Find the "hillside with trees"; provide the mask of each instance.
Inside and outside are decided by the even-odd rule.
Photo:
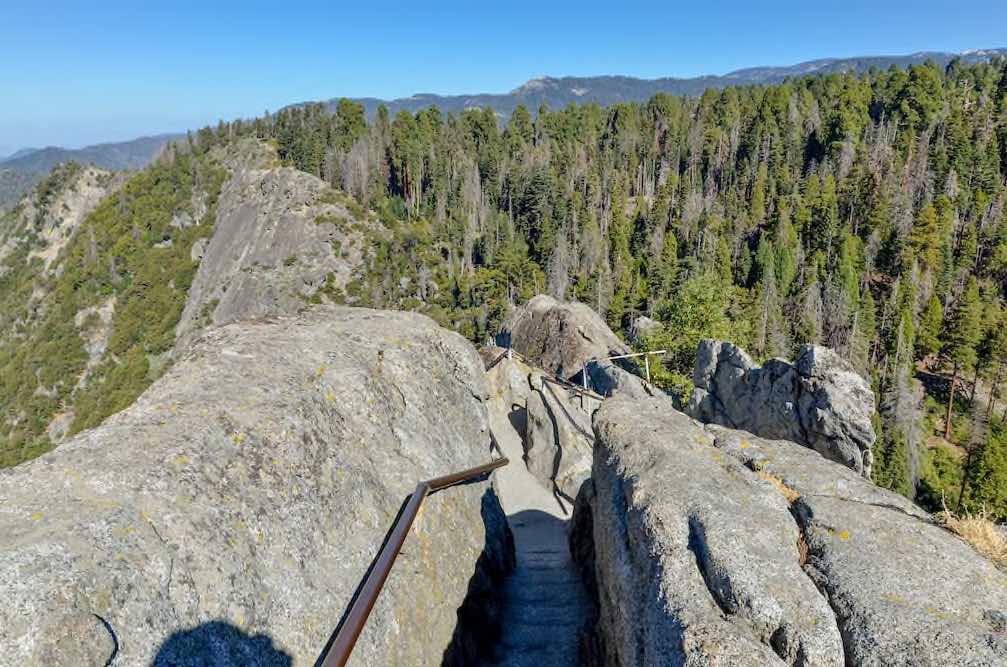
[[[366,271],[330,298],[351,304],[421,310],[480,344],[493,335],[509,308],[540,292],[586,302],[624,336],[637,316],[648,315],[663,325],[636,345],[670,350],[655,378],[671,392],[687,393],[696,345],[703,336],[731,339],[763,358],[792,355],[798,345],[812,341],[834,348],[873,384],[878,400],[875,481],[937,510],[944,503],[1007,517],[1007,440],[999,391],[1007,357],[1004,297],[1007,286],[1007,221],[1003,212],[1007,163],[1007,69],[1001,61],[978,65],[954,61],[854,74],[833,73],[775,84],[710,90],[695,98],[658,94],[645,103],[571,105],[562,109],[517,107],[505,123],[489,108],[445,114],[435,108],[393,114],[379,107],[372,122],[357,102],[304,105],[249,121],[223,123],[189,138],[198,156],[250,134],[274,144],[283,162],[322,178],[377,214],[386,233],[373,235]],[[137,226],[120,193],[92,216],[94,223]],[[163,175],[164,163],[140,174],[165,185],[194,169],[185,165]],[[130,358],[125,340],[121,356],[109,360],[109,377]],[[127,188],[127,202],[163,205]],[[32,359],[14,358],[19,373],[29,373]],[[110,289],[96,281],[87,293]],[[26,394],[17,400],[29,403],[43,400]],[[19,391],[12,379],[5,392]]]
[[[660,380],[672,391],[687,392],[695,345],[704,335],[733,339],[762,357],[789,356],[803,342],[833,346],[872,382],[879,398],[876,481],[933,507],[961,505],[1007,517],[1007,440],[998,395],[1007,354],[1003,302],[1007,276],[1007,227],[1004,215],[1004,176],[1007,171],[1007,70],[1003,65],[954,62],[856,74],[830,74],[766,86],[736,87],[692,97],[656,96],[645,103],[570,106],[561,110],[517,108],[503,127],[491,110],[472,110],[446,115],[434,108],[391,116],[382,108],[368,125],[362,106],[344,99],[333,113],[316,104],[217,129],[219,139],[249,132],[278,143],[281,158],[340,187],[379,213],[394,234],[381,245],[367,277],[348,298],[359,303],[425,310],[476,341],[486,340],[511,304],[540,291],[590,304],[623,334],[637,315],[647,314],[665,325],[642,344],[670,349]]]

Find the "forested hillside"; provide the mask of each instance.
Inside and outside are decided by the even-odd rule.
[[[590,303],[623,333],[638,314],[652,315],[666,326],[642,344],[671,349],[661,380],[673,389],[685,391],[697,341],[704,336],[730,337],[762,357],[791,354],[797,344],[815,341],[835,348],[872,381],[879,397],[875,479],[936,509],[944,500],[954,509],[964,488],[964,506],[1007,516],[1007,438],[995,399],[1007,350],[1003,302],[1007,265],[1004,186],[1007,140],[1007,72],[1002,63],[970,65],[955,61],[943,69],[934,63],[861,75],[833,74],[774,85],[708,91],[697,99],[658,95],[645,104],[571,106],[562,110],[517,108],[503,128],[489,109],[445,116],[434,108],[391,116],[382,109],[368,126],[362,106],[344,100],[331,115],[320,105],[290,109],[268,118],[218,127],[218,140],[250,132],[277,142],[283,159],[331,182],[377,210],[395,235],[381,244],[365,284],[350,298],[377,305],[424,309],[479,342],[491,334],[508,306],[539,291]]]
[[[225,173],[217,157],[194,145],[191,150],[177,151],[124,182],[112,183],[112,174],[70,163],[57,168],[14,210],[0,219],[0,467],[16,464],[48,450],[63,437],[98,424],[106,417],[128,406],[163,371],[175,338],[175,328],[197,265],[189,253],[194,242],[212,231],[216,201]],[[80,199],[85,190],[97,191],[95,197]]]
[[[376,213],[385,232],[371,236],[365,271],[326,298],[355,304],[422,310],[479,343],[492,336],[509,308],[539,292],[589,303],[624,335],[635,318],[647,314],[663,325],[636,345],[670,350],[656,379],[671,391],[688,392],[695,347],[703,336],[732,339],[761,358],[791,355],[798,345],[812,341],[833,347],[872,382],[878,396],[875,482],[915,497],[930,509],[961,506],[1007,518],[1007,433],[997,392],[1007,356],[1005,174],[1007,170],[1007,70],[1002,63],[967,65],[956,61],[860,74],[830,74],[768,86],[734,87],[696,97],[656,96],[644,103],[529,110],[519,106],[503,125],[491,110],[379,112],[371,124],[358,103],[343,100],[332,114],[321,103],[201,131],[179,155],[147,169],[102,203],[81,229],[108,230],[98,237],[78,233],[65,252],[66,268],[52,276],[22,247],[23,258],[0,275],[0,287],[11,305],[43,283],[47,297],[4,323],[18,344],[0,347],[3,398],[15,462],[36,449],[48,415],[69,401],[75,409],[71,431],[90,425],[129,401],[159,372],[150,365],[165,349],[194,269],[187,251],[196,237],[210,233],[212,206],[222,175],[211,158],[214,148],[252,134],[275,145],[283,162],[328,181]],[[62,334],[67,320],[113,299],[117,319],[107,356],[90,364],[77,332]],[[193,183],[204,193],[198,221],[167,247],[161,242],[175,212],[191,207]],[[77,388],[59,375],[78,378],[85,368],[106,378]],[[37,376],[30,386],[13,378]]]
[[[176,139],[179,135],[164,134],[150,137],[142,137],[126,142],[100,144],[76,149],[49,147],[38,149],[24,149],[10,156],[0,158],[0,210],[10,207],[36,184],[43,180],[48,172],[60,164],[70,161],[107,170],[140,169],[148,165],[167,144]]]
[[[705,90],[736,86],[776,84],[795,77],[836,73],[864,74],[872,70],[896,66],[902,68],[931,61],[943,67],[955,59],[968,63],[986,62],[1007,54],[1006,48],[965,51],[961,53],[932,51],[890,56],[867,56],[817,59],[786,66],[757,66],[732,71],[722,75],[706,75],[689,78],[664,77],[655,79],[642,79],[630,76],[540,77],[528,81],[507,93],[474,93],[448,96],[425,93],[420,93],[397,99],[358,98],[353,100],[363,105],[368,118],[374,118],[380,105],[386,105],[392,115],[403,109],[414,113],[433,105],[445,112],[458,113],[471,108],[491,108],[506,119],[519,104],[535,110],[543,104],[556,108],[572,104],[596,103],[604,106],[625,102],[644,101],[659,93],[694,96],[701,95]],[[325,102],[329,110],[336,111],[340,99],[336,98]]]

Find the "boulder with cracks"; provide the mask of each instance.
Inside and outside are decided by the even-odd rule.
[[[538,366],[553,374],[565,379],[570,379],[581,373],[586,362],[591,359],[628,353],[629,349],[611,330],[600,316],[587,305],[576,302],[560,302],[547,295],[537,295],[512,313],[504,325],[498,340],[502,345],[512,347]]]
[[[687,409],[688,414],[702,421],[744,430],[764,437],[785,439],[808,446],[870,479],[872,461],[874,396],[869,384],[849,364],[831,349],[812,345],[803,345],[794,364],[780,359],[770,359],[760,367],[740,348],[730,343],[707,339],[702,341],[698,350],[693,379],[695,388]]]
[[[420,315],[320,306],[297,317],[231,324],[210,331],[193,343],[176,365],[127,409],[40,458],[0,472],[0,591],[0,665],[105,665],[111,657],[121,665],[314,664],[405,498],[417,481],[479,465],[490,459],[485,382],[479,357],[467,342]],[[488,482],[482,481],[437,492],[427,500],[360,638],[351,665],[473,664],[472,628],[494,629],[496,582],[514,562],[504,515]]]
[[[596,446],[592,480],[578,496],[571,547],[596,594],[599,607],[598,635],[602,665],[622,665],[1001,665],[1007,663],[1007,638],[1002,611],[1007,608],[1007,575],[902,497],[874,486],[857,473],[793,442],[768,440],[744,432],[713,425],[705,427],[673,409],[669,400],[617,397],[607,400],[595,415]]]

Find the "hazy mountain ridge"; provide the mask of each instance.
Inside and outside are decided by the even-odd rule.
[[[433,93],[418,93],[409,97],[386,100],[370,97],[353,99],[363,105],[369,118],[373,118],[378,108],[384,104],[393,115],[402,109],[413,112],[435,105],[445,112],[458,112],[468,108],[492,108],[499,116],[508,117],[520,103],[534,113],[543,105],[556,109],[575,103],[595,103],[605,106],[622,102],[644,101],[661,92],[679,95],[699,95],[709,88],[776,83],[792,77],[839,72],[867,72],[872,68],[883,69],[891,66],[906,67],[932,60],[943,66],[957,58],[966,63],[982,62],[998,57],[1007,57],[1007,48],[969,50],[960,53],[925,51],[902,55],[818,59],[787,66],[759,66],[740,69],[721,75],[706,75],[688,78],[667,77],[647,79],[618,75],[583,77],[536,77],[506,93],[487,93],[456,95],[440,95]],[[159,134],[122,142],[102,143],[78,149],[69,149],[53,146],[42,148],[23,148],[0,158],[0,210],[9,207],[57,165],[69,161],[90,164],[106,170],[140,169],[146,166],[167,143],[184,136],[180,134]],[[340,97],[323,101],[333,111]],[[302,106],[308,101],[289,105]]]
[[[709,88],[722,88],[727,86],[777,83],[792,77],[840,72],[866,72],[873,68],[884,69],[891,66],[906,67],[932,60],[944,67],[956,58],[968,64],[1007,56],[1007,48],[969,50],[959,53],[935,51],[925,51],[902,55],[818,59],[787,66],[759,66],[740,69],[721,75],[706,75],[688,78],[666,77],[655,79],[643,79],[629,76],[611,75],[584,77],[557,77],[545,76],[532,79],[508,93],[487,93],[456,95],[439,95],[431,93],[419,93],[409,97],[386,100],[375,98],[354,98],[363,105],[370,118],[383,103],[392,115],[401,110],[416,111],[433,105],[445,112],[456,112],[475,107],[490,107],[503,116],[507,116],[521,103],[534,113],[543,104],[556,109],[575,103],[597,103],[603,106],[630,101],[643,101],[660,92],[678,95],[699,95]],[[333,110],[340,97],[324,101]]]
[[[23,148],[8,156],[0,159],[0,210],[12,204],[55,167],[60,164],[71,161],[112,171],[143,168],[170,142],[182,136],[178,134],[161,134],[134,139],[129,141],[97,144],[77,149],[67,149],[53,146],[42,148]]]

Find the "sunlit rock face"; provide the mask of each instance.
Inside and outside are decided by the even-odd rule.
[[[479,465],[490,459],[484,371],[477,353],[466,341],[420,315],[338,307],[318,307],[296,317],[232,324],[211,330],[192,343],[179,361],[129,408],[46,455],[0,473],[0,587],[6,598],[0,609],[0,665],[104,665],[114,652],[116,664],[314,664],[407,494],[422,480]],[[465,659],[458,614],[469,594],[482,598],[478,608],[462,610],[464,619],[486,624],[493,611],[494,577],[508,566],[507,530],[501,510],[487,481],[448,489],[429,497],[360,639],[354,659],[358,665],[439,664],[446,653]]]

